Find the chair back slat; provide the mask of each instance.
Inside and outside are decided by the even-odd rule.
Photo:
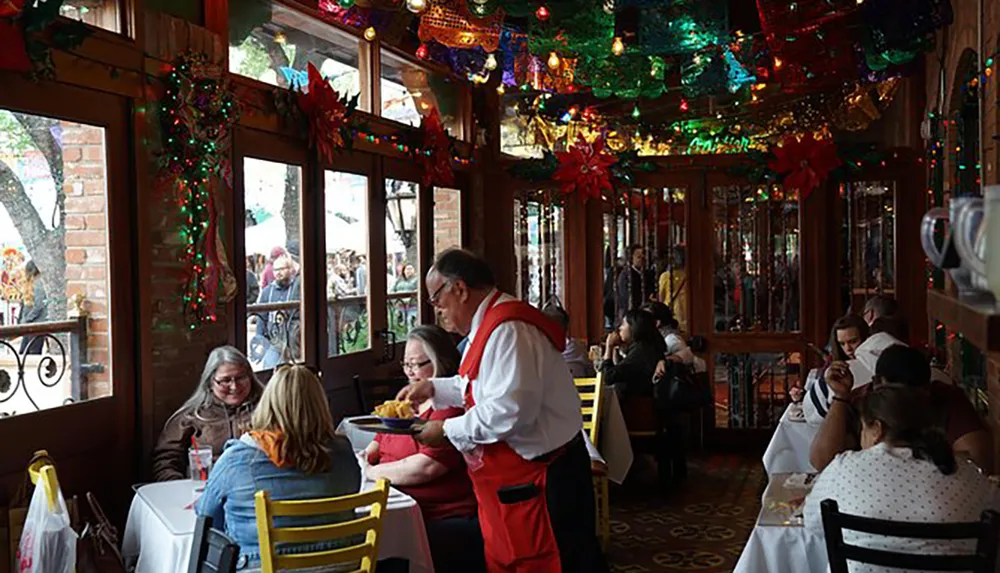
[[[998,538],[1000,534],[1000,515],[993,511],[983,511],[980,522],[968,523],[925,523],[899,522],[840,513],[837,501],[828,499],[821,501],[821,513],[831,573],[848,573],[848,561],[907,570],[936,571],[971,571],[975,573],[986,573],[994,571],[996,562]],[[845,543],[842,532],[846,530],[892,537],[924,539],[956,540],[960,539],[977,540],[974,553],[941,555],[909,554],[886,550],[873,549]]]
[[[600,427],[603,414],[604,390],[601,372],[594,378],[574,378],[574,384],[577,389],[582,403],[581,410],[583,421],[583,429],[588,432],[588,436],[595,447],[599,447]]]
[[[212,521],[210,517],[202,516],[197,519],[193,536],[188,569],[188,573],[234,573],[238,562],[239,552],[239,546],[223,533],[211,527]]]
[[[277,571],[346,564],[359,564],[358,573],[370,573],[374,571],[383,517],[388,499],[389,487],[388,480],[377,481],[374,490],[335,498],[308,500],[280,501],[271,500],[267,491],[258,491],[255,496],[255,506],[261,558],[262,573],[273,573]],[[309,526],[274,527],[275,516],[317,517],[358,510],[368,508],[368,515],[339,523]],[[274,549],[277,543],[308,543],[327,542],[335,540],[345,540],[350,544],[343,547],[311,552],[278,554]],[[363,541],[356,541],[363,534]]]
[[[302,543],[320,541],[328,541],[345,538],[365,533],[371,529],[377,519],[373,516],[370,515],[345,522],[312,526],[290,527],[275,529],[272,533],[272,540],[276,543]]]

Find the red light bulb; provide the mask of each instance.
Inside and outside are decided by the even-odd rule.
[[[427,59],[429,54],[427,46],[425,44],[421,44],[416,51],[416,56],[421,59]]]
[[[679,107],[680,111],[685,112],[689,111],[689,104],[687,100],[682,98]]]
[[[536,10],[535,15],[538,20],[544,22],[548,20],[550,13],[548,9],[543,5]]]

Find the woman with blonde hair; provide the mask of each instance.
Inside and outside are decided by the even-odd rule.
[[[305,365],[279,365],[264,392],[252,419],[252,430],[237,440],[230,440],[223,454],[212,469],[204,493],[194,507],[198,515],[212,516],[214,527],[221,528],[240,546],[240,570],[260,567],[258,535],[255,517],[254,494],[260,490],[268,491],[273,500],[290,500],[335,497],[357,492],[360,485],[360,469],[350,444],[346,438],[335,435],[326,396],[318,379]],[[326,517],[319,523],[333,523],[353,519],[353,512]],[[288,517],[284,526],[315,525],[315,520],[299,523]],[[278,551],[295,552],[296,546],[286,546]],[[307,550],[329,549],[336,544],[321,547],[311,546]]]

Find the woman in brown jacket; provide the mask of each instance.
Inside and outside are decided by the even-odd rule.
[[[220,346],[210,353],[198,385],[191,397],[167,420],[153,453],[153,472],[155,481],[164,481],[188,478],[188,450],[192,445],[192,436],[200,447],[211,446],[214,460],[219,457],[227,440],[239,438],[250,425],[250,418],[263,390],[263,386],[256,378],[249,362],[244,354],[232,346]]]

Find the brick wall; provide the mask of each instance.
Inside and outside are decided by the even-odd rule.
[[[90,399],[111,394],[109,372],[109,344],[107,262],[106,163],[103,129],[62,121],[62,136],[65,202],[66,298],[79,294],[86,297],[89,312],[86,362],[105,366],[105,372],[89,374],[85,393]],[[65,319],[61,317],[49,317],[53,320]]]
[[[461,227],[461,194],[459,190],[438,187],[434,187],[433,227],[434,235],[434,256],[449,248],[462,246]]]

